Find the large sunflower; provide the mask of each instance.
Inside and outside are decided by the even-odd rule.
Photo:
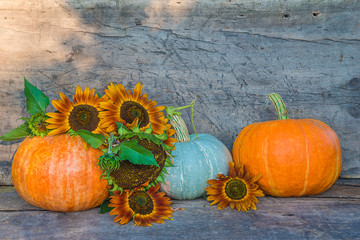
[[[146,182],[152,183],[157,180],[159,176],[163,176],[164,172],[166,161],[169,161],[166,152],[161,145],[158,145],[151,141],[145,138],[141,139],[138,137],[134,137],[137,141],[139,145],[151,151],[156,161],[159,166],[151,165],[146,165],[134,164],[127,160],[126,161],[122,161],[119,167],[111,172],[110,175],[112,182],[118,186],[123,189],[133,189],[142,184]]]
[[[101,126],[109,133],[116,131],[117,127],[116,122],[119,122],[132,129],[139,124],[141,130],[151,127],[156,134],[161,134],[166,130],[166,126],[160,118],[165,114],[161,112],[166,107],[162,106],[156,106],[158,102],[149,100],[147,94],[141,95],[142,89],[142,84],[138,81],[133,92],[126,90],[123,85],[119,84],[115,85],[111,83],[105,91],[109,99],[108,101],[100,103],[100,107],[104,110],[100,114],[101,122]]]
[[[236,207],[238,211],[246,211],[250,208],[256,211],[256,207],[255,203],[259,203],[256,197],[263,197],[264,195],[262,191],[256,183],[260,179],[260,175],[250,178],[249,174],[245,172],[243,164],[239,169],[235,169],[233,162],[229,162],[229,176],[225,176],[222,174],[218,174],[218,179],[211,179],[206,182],[211,185],[206,188],[207,194],[209,195],[207,198],[208,201],[214,201],[210,204],[213,205],[218,203],[218,209],[220,210],[225,208],[230,205],[232,209]]]
[[[117,146],[123,142],[135,140],[138,145],[151,152],[157,165],[149,165],[144,162],[143,164],[135,164],[129,159],[117,163],[119,160],[116,154],[115,158],[108,158],[100,159],[99,164],[104,172],[103,178],[108,180],[109,184],[113,187],[111,191],[115,191],[120,189],[127,190],[133,189],[147,182],[152,186],[154,186],[158,183],[164,181],[163,177],[167,172],[165,167],[169,167],[173,166],[171,159],[172,157],[170,153],[174,146],[169,146],[172,142],[169,138],[166,132],[162,135],[150,134],[152,129],[147,129],[143,132],[137,127],[131,130],[123,126],[119,131],[119,136],[115,136],[115,144],[111,145],[114,147]],[[172,133],[171,128],[168,131]],[[164,142],[168,139],[168,143]]]
[[[110,213],[110,215],[117,215],[113,222],[118,222],[118,220],[120,224],[127,224],[132,218],[135,225],[148,226],[152,226],[152,223],[164,223],[164,219],[168,219],[172,216],[173,210],[170,206],[171,202],[169,197],[165,197],[165,193],[161,192],[155,193],[160,189],[160,184],[150,188],[146,191],[140,188],[135,189],[134,191],[126,190],[121,193],[118,191],[114,192],[114,194],[111,198],[109,206],[113,208]]]
[[[94,89],[89,90],[87,86],[83,92],[80,86],[77,86],[75,95],[73,95],[73,102],[71,102],[67,96],[60,92],[59,94],[62,100],[53,100],[52,103],[54,107],[58,110],[58,112],[52,113],[46,113],[50,118],[45,121],[49,124],[45,127],[52,130],[47,135],[55,135],[65,133],[71,130],[75,131],[82,130],[87,130],[94,133],[104,133],[100,128],[100,119],[99,114],[101,110],[99,106],[99,102],[108,100],[107,95],[100,98],[96,94]]]

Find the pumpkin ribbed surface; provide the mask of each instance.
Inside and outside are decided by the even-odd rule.
[[[223,143],[213,136],[208,134],[197,134],[198,138],[194,135],[190,135],[190,142],[179,142],[175,143],[176,149],[172,151],[174,166],[167,168],[168,175],[164,176],[165,183],[161,183],[161,191],[163,191],[172,198],[177,199],[194,199],[202,196],[206,193],[205,189],[209,185],[205,182],[210,179],[216,178],[217,174],[222,174],[227,175],[229,170],[228,162],[232,160],[231,153]]]
[[[244,128],[237,137],[233,146],[233,158],[236,167],[241,163],[245,164],[247,170],[253,177],[261,173],[262,176],[258,183],[263,191],[268,195],[284,197],[312,195],[320,193],[331,187],[339,177],[342,166],[342,161],[340,144],[336,133],[327,125],[319,120],[309,119],[285,119],[252,124]]]
[[[106,199],[108,195],[107,188],[107,182],[104,180],[100,180],[101,170],[97,165],[98,157],[103,153],[100,150],[91,148],[86,151],[79,136],[72,137],[67,134],[53,136],[26,138],[20,145],[14,157],[12,165],[12,180],[16,190],[21,197],[30,204],[49,210],[56,211],[65,211],[63,212],[86,210],[100,205],[102,201]]]

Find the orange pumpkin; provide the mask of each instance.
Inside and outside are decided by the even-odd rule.
[[[86,151],[79,136],[72,137],[67,134],[43,137],[28,137],[21,143],[14,157],[12,165],[12,180],[16,190],[21,197],[30,204],[49,210],[67,212],[84,210],[92,208],[101,204],[108,196],[107,183],[105,180],[100,180],[101,170],[97,165],[98,157],[102,154],[101,150],[91,148]]]
[[[342,166],[342,161],[340,144],[336,133],[327,125],[319,120],[309,119],[288,119],[287,111],[283,102],[278,94],[270,94],[269,96],[277,108],[278,116],[278,120],[258,123],[254,123],[244,128],[237,137],[233,146],[233,159],[237,168],[240,164],[244,164],[246,168],[253,176],[261,174],[262,176],[258,183],[265,194],[275,196],[283,197],[312,195],[321,193],[331,187],[339,177]]]

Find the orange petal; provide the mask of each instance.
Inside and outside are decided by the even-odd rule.
[[[132,219],[134,214],[133,213],[129,211],[126,215],[123,215],[125,216],[121,219],[120,224],[127,224],[130,220],[131,219]]]
[[[227,196],[223,195],[218,195],[210,205],[211,206],[219,202],[225,198]]]
[[[136,85],[132,95],[133,98],[132,99],[138,100],[140,97],[142,90],[143,87],[141,83],[139,81]]]
[[[231,202],[227,199],[229,198],[224,198],[218,205],[218,209],[220,210],[226,208],[230,203]]]
[[[211,185],[214,184],[219,183],[217,182],[221,182],[219,180],[215,179],[209,179],[211,180],[207,180],[206,182]]]
[[[57,128],[51,131],[46,135],[51,136],[52,136],[60,134],[65,133],[71,128],[69,127],[61,127]]]
[[[251,182],[254,183],[258,181],[261,177],[263,175],[260,174],[256,176],[255,175],[252,179],[251,177]]]
[[[236,170],[235,172],[234,163],[230,161],[229,160],[228,166],[229,164],[229,175],[231,178],[235,178],[237,175]]]

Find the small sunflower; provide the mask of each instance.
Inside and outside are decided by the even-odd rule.
[[[54,107],[58,110],[58,112],[52,113],[47,114],[50,118],[45,121],[48,123],[47,128],[53,130],[47,135],[51,135],[49,136],[65,133],[71,130],[75,131],[82,130],[87,130],[93,133],[104,133],[99,126],[100,120],[99,115],[101,110],[99,106],[99,103],[108,99],[106,96],[100,98],[96,94],[94,89],[89,90],[87,86],[83,92],[80,86],[77,86],[75,95],[73,95],[73,102],[70,101],[69,98],[62,93],[59,93],[61,100],[53,100],[52,103]]]
[[[250,207],[254,210],[257,210],[255,203],[259,203],[256,197],[263,197],[264,195],[262,191],[256,183],[261,177],[261,175],[258,175],[252,178],[250,178],[249,174],[245,172],[243,164],[239,169],[235,169],[233,162],[229,162],[229,176],[225,176],[222,174],[218,174],[217,179],[211,179],[206,182],[211,185],[206,188],[207,194],[209,195],[207,198],[208,201],[214,201],[210,204],[213,205],[218,203],[218,209],[220,210],[230,206],[233,210],[235,206],[237,210],[247,211]]]
[[[168,119],[164,117],[161,117],[160,119],[166,127],[166,129],[165,131],[168,137],[163,142],[170,147],[174,147],[174,143],[177,142],[177,139],[173,137],[170,136],[173,136],[175,134],[176,130],[172,128],[171,124],[168,123]]]
[[[46,126],[49,124],[46,121],[49,117],[44,114],[46,113],[42,112],[39,112],[39,113],[32,115],[29,121],[29,128],[31,129],[32,135],[37,136],[45,137],[50,131]]]
[[[110,213],[110,215],[117,215],[113,222],[118,222],[118,220],[120,224],[126,224],[132,219],[134,220],[134,224],[140,226],[152,226],[152,223],[164,223],[164,219],[168,219],[172,216],[173,210],[170,206],[171,202],[169,197],[165,197],[165,193],[161,192],[156,193],[160,189],[160,184],[150,188],[146,192],[142,187],[132,190],[134,191],[126,190],[121,193],[118,191],[114,192],[114,194],[111,198],[109,206],[113,208]]]
[[[119,84],[115,85],[111,83],[105,91],[109,99],[108,101],[100,103],[100,107],[104,110],[100,114],[101,122],[101,126],[109,133],[116,131],[117,127],[116,122],[119,122],[132,129],[139,124],[141,130],[151,127],[156,134],[162,134],[166,129],[166,127],[160,118],[165,114],[161,111],[166,108],[163,106],[156,106],[158,102],[149,100],[147,94],[141,95],[142,90],[142,86],[140,82],[138,82],[133,92],[125,89],[123,85]]]

